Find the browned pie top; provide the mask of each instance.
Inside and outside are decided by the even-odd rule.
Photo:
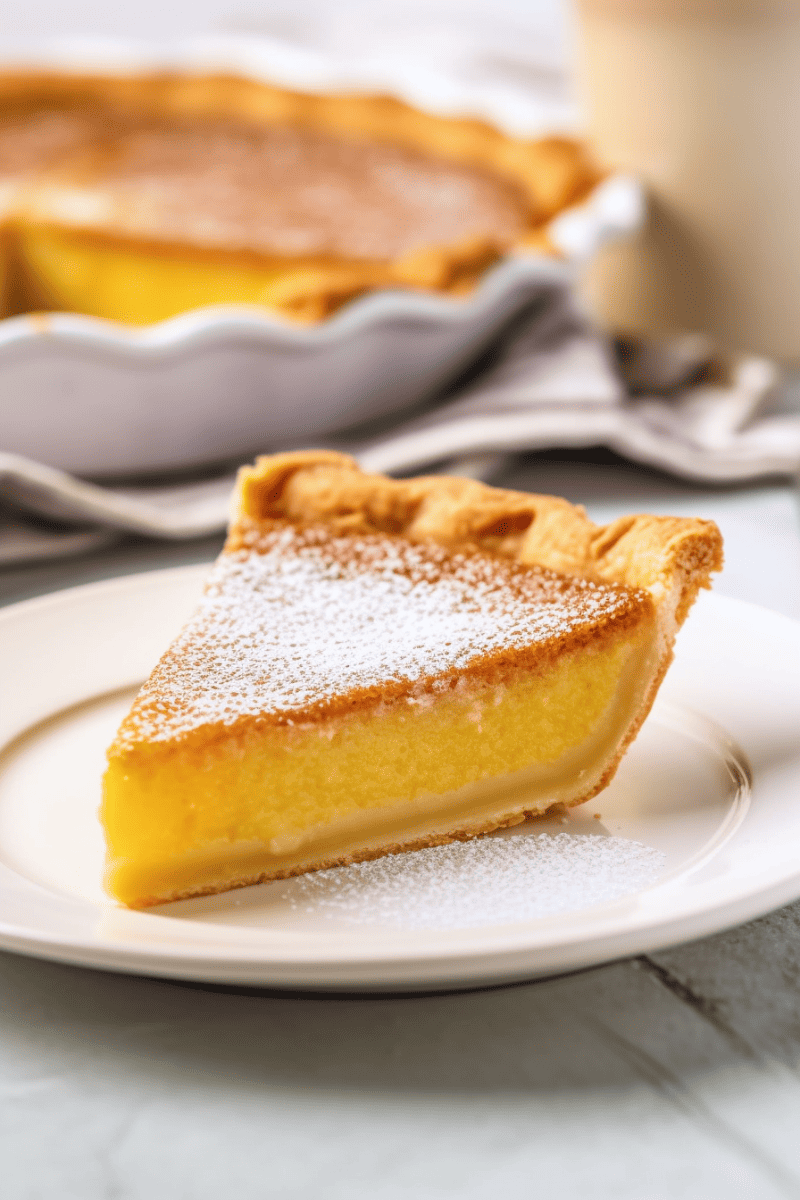
[[[326,450],[275,455],[242,470],[228,542],[212,573],[200,608],[152,673],[120,730],[111,754],[133,752],[138,745],[226,734],[256,724],[309,722],[392,700],[414,702],[466,680],[499,682],[552,661],[555,655],[649,625],[659,638],[660,670],[666,669],[675,631],[698,591],[721,564],[721,538],[711,522],[639,516],[598,528],[566,500],[493,489],[469,480],[428,477],[398,481],[362,473],[353,460]],[[545,569],[557,563],[567,574]]]
[[[454,552],[433,543],[419,544],[388,535],[336,536],[322,526],[301,529],[286,522],[262,528],[245,549],[223,553],[212,571],[200,608],[155,668],[118,733],[115,751],[131,749],[142,742],[163,742],[234,730],[244,721],[293,725],[401,699],[420,704],[427,693],[447,692],[466,679],[496,683],[545,665],[563,651],[596,644],[652,619],[653,603],[645,591],[572,578],[476,552]]]
[[[521,236],[529,215],[518,188],[480,170],[387,144],[332,136],[328,133],[276,125],[256,126],[230,121],[184,122],[139,128],[123,138],[104,175],[103,185],[136,213],[143,204],[156,215],[163,235],[185,235],[187,211],[192,215],[192,226],[205,240],[229,243],[239,238],[242,245],[289,256],[305,254],[370,259],[398,258],[422,248],[482,236],[507,246]]]
[[[0,122],[0,175],[15,176],[53,166],[71,153],[89,146],[101,134],[102,124],[91,113],[74,110],[7,113]]]
[[[408,148],[288,125],[247,123],[241,120],[169,119],[132,121],[112,131],[92,153],[71,163],[59,184],[102,192],[103,204],[91,208],[95,222],[124,232],[182,242],[188,239],[207,246],[237,247],[282,256],[331,256],[350,259],[391,260],[427,247],[482,238],[503,249],[520,238],[530,222],[530,206],[518,186],[475,166],[456,163]]]

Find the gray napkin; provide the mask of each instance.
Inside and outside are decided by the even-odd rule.
[[[800,414],[779,411],[788,393],[773,363],[756,357],[722,360],[704,338],[693,334],[659,343],[607,342],[594,330],[568,291],[558,288],[541,307],[516,319],[487,355],[428,408],[370,437],[326,438],[318,441],[354,454],[366,470],[399,473],[430,469],[487,478],[498,468],[498,456],[555,447],[606,446],[631,459],[693,480],[737,481],[800,471]],[[0,564],[86,552],[125,532],[170,540],[197,538],[224,529],[234,477],[231,471],[199,482],[141,486],[101,486],[19,457],[0,453]]]

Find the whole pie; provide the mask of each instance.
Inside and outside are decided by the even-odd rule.
[[[388,97],[303,95],[236,77],[176,75],[125,77],[0,74],[0,209],[9,271],[8,310],[67,309],[134,323],[147,323],[211,303],[260,304],[296,321],[319,321],[355,295],[381,287],[414,287],[458,295],[472,290],[488,266],[513,249],[548,249],[547,225],[555,214],[584,196],[599,175],[579,142],[556,138],[523,143],[480,122],[430,116]]]
[[[633,515],[600,528],[566,500],[490,488],[474,481],[436,476],[397,481],[362,473],[351,459],[320,451],[263,458],[240,474],[236,508],[225,549],[211,572],[200,607],[144,684],[110,749],[101,815],[108,846],[107,888],[123,904],[141,907],[477,835],[562,805],[581,804],[607,785],[649,710],[672,656],[674,638],[698,591],[721,566],[721,539],[715,524],[698,520]]]

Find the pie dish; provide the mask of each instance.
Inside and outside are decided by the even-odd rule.
[[[41,71],[0,76],[0,189],[11,267],[10,307],[18,310],[65,310],[147,325],[193,308],[216,304],[256,304],[301,324],[319,321],[356,296],[385,287],[421,289],[451,295],[468,294],[490,266],[512,250],[555,252],[546,229],[556,215],[584,198],[600,178],[582,143],[558,136],[525,143],[478,121],[429,115],[390,97],[303,94],[242,77],[218,74],[73,75]]]
[[[561,805],[581,804],[606,785],[652,704],[671,657],[675,635],[697,594],[721,564],[721,539],[714,523],[638,515],[601,528],[563,499],[503,491],[465,480],[431,477],[400,481],[363,474],[352,460],[325,451],[273,456],[242,472],[228,542],[209,580],[203,603],[146,682],[109,751],[102,814],[108,849],[107,887],[125,905],[141,907],[480,834]]]
[[[316,444],[333,432],[400,413],[435,395],[473,361],[512,317],[526,309],[545,322],[552,291],[571,286],[576,269],[610,240],[629,234],[641,224],[644,203],[637,181],[617,175],[606,178],[549,221],[523,252],[512,251],[479,273],[477,285],[468,295],[404,284],[370,288],[334,310],[325,320],[308,321],[313,295],[306,290],[305,319],[260,304],[238,303],[228,290],[220,302],[144,326],[112,321],[74,311],[56,312],[40,291],[25,298],[19,259],[10,240],[11,199],[20,195],[19,171],[8,186],[0,183],[0,260],[8,259],[12,284],[1,312],[12,314],[0,322],[0,398],[6,451],[76,474],[110,478],[243,461],[259,449]],[[302,62],[280,45],[213,39],[167,47],[124,42],[112,47],[78,44],[40,48],[34,61],[8,66],[0,73],[0,112],[10,112],[12,93],[35,77],[58,81],[62,91],[79,79],[102,79],[121,89],[142,80],[167,79],[189,81],[236,77],[256,84],[251,94],[349,96],[366,91],[395,94],[424,109],[439,105],[438,92],[420,91],[410,73],[366,77],[362,71],[321,58]],[[452,112],[472,111],[477,102],[468,88],[446,101]],[[478,104],[478,112],[502,125],[511,119],[503,109]],[[531,127],[541,144],[550,143],[548,123]],[[441,128],[486,127],[443,119]],[[113,276],[120,260],[104,252],[103,259]],[[168,268],[175,258],[164,253],[152,261]],[[110,243],[99,238],[93,247],[111,251]],[[411,111],[402,105],[386,106],[396,114]],[[220,414],[219,395],[226,395],[225,414]],[[300,300],[295,292],[291,306],[297,315]],[[264,85],[277,79],[286,91]],[[568,137],[552,144],[568,148]]]

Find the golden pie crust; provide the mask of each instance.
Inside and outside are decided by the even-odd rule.
[[[512,138],[480,121],[433,116],[386,96],[308,95],[233,76],[159,74],[126,77],[7,73],[0,75],[0,207],[10,242],[11,304],[19,309],[54,302],[41,280],[61,256],[75,273],[101,277],[104,263],[119,253],[132,273],[160,261],[163,281],[166,267],[209,294],[238,288],[291,320],[317,322],[354,297],[377,287],[411,287],[458,295],[471,291],[489,266],[510,251],[555,253],[546,232],[552,217],[584,197],[600,177],[583,144],[563,137],[528,141]],[[258,212],[259,200],[277,191],[285,192],[283,210],[272,217]],[[311,178],[312,189],[295,186],[294,171],[301,182],[327,154],[333,174]],[[151,176],[162,170],[160,197]],[[287,170],[269,167],[282,154]],[[350,222],[351,238],[335,235]],[[474,221],[460,219],[473,204]],[[188,274],[199,263],[206,274]],[[333,197],[326,215],[326,187]]]
[[[584,579],[647,592],[654,605],[658,631],[658,665],[644,703],[602,784],[571,803],[582,803],[606,785],[647,715],[673,656],[674,640],[700,590],[711,587],[711,576],[723,568],[723,541],[717,525],[707,520],[641,514],[623,517],[605,526],[594,525],[582,507],[558,497],[500,489],[461,477],[431,476],[401,480],[363,473],[351,457],[328,451],[285,453],[258,459],[255,466],[240,468],[236,507],[225,548],[228,554],[258,546],[259,537],[277,521],[300,526],[319,524],[338,535],[387,534],[418,542],[434,542],[456,553],[466,549]]]

